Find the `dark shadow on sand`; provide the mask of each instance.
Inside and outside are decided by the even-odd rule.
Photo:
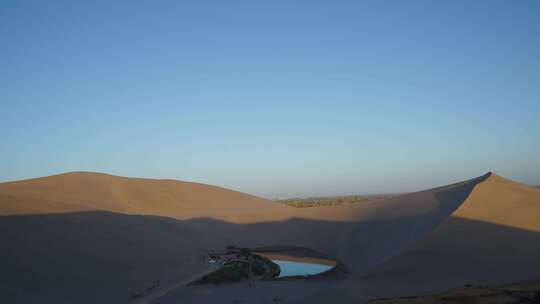
[[[7,216],[0,217],[0,288],[2,303],[126,303],[131,292],[145,288],[150,281],[159,280],[164,287],[206,267],[200,256],[207,250],[220,250],[230,243],[245,247],[290,246],[311,248],[341,261],[356,278],[374,271],[374,267],[411,247],[421,238],[427,237],[432,230],[451,214],[470,193],[476,184],[488,177],[484,176],[455,186],[437,195],[438,206],[428,213],[402,218],[358,223],[299,219],[251,224],[235,224],[209,218],[178,220],[166,217],[129,215],[106,212],[85,212],[54,214]],[[530,262],[532,275],[540,269],[538,258],[530,258],[531,251],[520,248],[519,244],[540,244],[539,233],[502,226],[461,219],[452,219],[453,225],[462,230],[463,238],[453,249],[449,248],[449,254],[459,256],[461,246],[473,246],[485,243],[489,244],[486,252],[495,251],[523,260],[515,269],[516,274]],[[475,279],[476,269],[484,272],[507,260],[492,258],[486,265],[471,269],[470,276]],[[473,264],[484,265],[476,256],[459,258],[472,258]],[[391,271],[400,271],[397,265]],[[430,280],[427,273],[423,279]]]

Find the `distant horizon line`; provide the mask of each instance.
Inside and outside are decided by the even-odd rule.
[[[228,187],[197,181],[172,178],[158,178],[152,177],[130,176],[121,175],[103,172],[101,171],[75,170],[73,171],[65,171],[65,172],[33,177],[9,180],[0,180],[0,184],[18,182],[52,177],[72,174],[93,175],[100,175],[120,178],[139,179],[162,181],[171,181],[206,185],[235,191],[275,201],[291,200],[298,199],[304,200],[309,199],[332,198],[343,198],[357,196],[365,197],[381,195],[399,195],[409,193],[417,192],[417,190],[409,191],[395,191],[381,192],[359,193],[327,194],[329,195],[305,195],[283,196],[266,197],[258,195]],[[487,173],[477,176],[478,177],[495,174],[495,175],[499,175],[491,171],[487,172]],[[523,184],[540,189],[540,184]],[[438,185],[433,185],[432,189],[438,187]],[[449,184],[453,184],[455,182],[449,182]]]

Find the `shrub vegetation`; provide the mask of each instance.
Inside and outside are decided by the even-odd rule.
[[[334,206],[344,204],[350,204],[366,202],[390,197],[394,195],[352,195],[350,196],[322,197],[304,198],[297,198],[280,200],[278,201],[282,203],[290,206],[300,208],[311,207]]]
[[[228,282],[237,282],[241,280],[249,277],[249,267],[247,263],[232,262],[217,270],[211,273],[204,276],[200,279],[194,282],[194,284],[217,284],[217,285]]]

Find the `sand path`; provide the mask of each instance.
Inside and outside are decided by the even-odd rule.
[[[212,266],[208,265],[208,268],[207,268],[201,272],[190,277],[179,281],[171,285],[157,290],[153,292],[142,298],[131,301],[130,303],[135,304],[150,304],[156,300],[162,297],[172,291],[180,287],[186,286],[189,283],[205,275],[217,270],[220,267]]]

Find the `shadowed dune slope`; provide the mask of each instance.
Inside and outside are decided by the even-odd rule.
[[[155,279],[165,286],[184,280],[204,270],[207,266],[200,258],[205,251],[219,249],[230,243],[248,247],[273,246],[297,246],[310,248],[337,258],[345,264],[351,277],[334,292],[360,297],[372,295],[434,290],[473,280],[480,282],[507,278],[523,279],[540,275],[538,230],[540,209],[540,190],[506,180],[493,174],[489,174],[463,182],[379,201],[353,205],[313,208],[293,208],[249,195],[213,186],[169,180],[127,178],[95,173],[69,173],[55,176],[0,184],[0,270],[0,291],[10,303],[125,303],[130,293],[143,290]],[[502,265],[496,272],[493,265]]]
[[[131,293],[145,291],[155,279],[166,286],[182,278],[191,276],[202,271],[207,267],[198,254],[205,252],[198,241],[199,233],[188,228],[173,219],[153,216],[137,216],[98,211],[100,212],[87,212],[12,216],[0,217],[0,240],[2,247],[0,254],[0,302],[5,303],[126,303]]]
[[[540,278],[540,190],[507,180],[499,176],[493,174],[483,182],[477,185],[462,205],[435,229],[410,248],[380,265],[368,275],[362,277],[360,284],[371,294],[381,296],[428,293],[453,287],[459,287],[466,283],[501,284]]]

